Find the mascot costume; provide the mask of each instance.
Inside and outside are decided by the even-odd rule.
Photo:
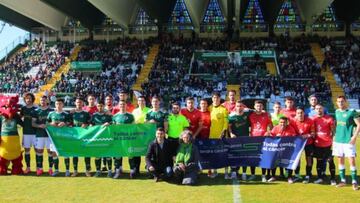
[[[9,164],[12,163],[12,167],[11,174],[18,175],[23,173],[22,168],[22,153],[20,143],[20,138],[17,129],[17,125],[24,125],[20,117],[17,113],[19,108],[18,104],[19,96],[14,96],[0,95],[0,124],[1,128],[0,141],[0,175],[6,175]]]

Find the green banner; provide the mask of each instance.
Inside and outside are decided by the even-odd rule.
[[[72,69],[76,71],[92,72],[96,72],[101,71],[102,67],[102,62],[100,61],[74,61],[76,62],[71,62],[71,69]]]
[[[59,127],[47,126],[47,130],[59,156],[70,157],[74,156],[83,157],[125,157],[142,156],[146,154],[149,143],[155,139],[156,125],[154,124],[124,124],[122,125],[111,125],[107,127],[99,126],[94,126],[85,128],[77,127]]]
[[[228,57],[228,53],[226,52],[210,52],[204,51],[206,52],[200,51],[195,51],[194,55],[195,59],[199,59],[198,60],[210,62],[211,61],[219,61],[226,60]]]
[[[243,57],[254,57],[255,54],[259,54],[261,58],[274,58],[275,56],[275,51],[271,50],[240,50],[242,51],[238,51],[240,52],[240,56]]]
[[[209,62],[216,61],[222,61],[228,59],[231,54],[233,54],[237,55],[241,57],[253,57],[256,55],[254,54],[259,54],[261,58],[275,58],[275,51],[273,50],[239,50],[241,51],[227,52],[221,51],[217,52],[211,51],[195,51],[194,54],[194,58],[198,60]]]

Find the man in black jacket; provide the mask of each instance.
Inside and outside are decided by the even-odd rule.
[[[165,139],[165,133],[164,128],[158,128],[156,132],[156,138],[154,142],[150,143],[147,154],[145,158],[146,162],[146,166],[149,173],[153,176],[155,181],[157,182],[161,176],[165,176],[165,178],[169,178],[172,176],[173,156],[176,156],[173,153],[174,150],[171,149],[171,145],[167,139]]]

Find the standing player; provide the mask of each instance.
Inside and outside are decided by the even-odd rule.
[[[250,122],[249,119],[250,111],[244,112],[244,106],[243,104],[239,99],[236,103],[234,111],[230,114],[229,119],[229,129],[230,137],[233,138],[244,136],[248,137],[249,135]],[[237,175],[238,173],[239,167],[231,167],[232,172],[231,174],[231,178],[233,179],[237,179]],[[242,180],[246,181],[246,171],[247,167],[243,165],[242,169],[243,173],[242,174]]]
[[[261,136],[271,136],[270,132],[272,128],[272,122],[268,113],[264,112],[264,106],[261,100],[256,100],[254,106],[255,111],[251,113],[249,117],[251,130],[250,132],[250,136],[254,137]],[[249,179],[250,181],[255,179],[255,167],[251,167],[251,175]],[[266,170],[264,167],[262,170],[262,182],[267,182],[266,175]]]
[[[139,96],[137,99],[138,108],[134,109],[135,110],[131,113],[133,114],[135,119],[135,123],[141,123],[139,124],[145,123],[146,114],[150,111],[150,108],[146,107],[145,97],[143,96]]]
[[[146,115],[145,121],[151,123],[155,123],[157,128],[162,127],[160,128],[164,128],[164,129],[167,134],[168,130],[168,127],[167,114],[161,111],[160,108],[160,98],[156,96],[153,96],[151,100],[152,108]]]
[[[90,113],[91,116],[96,112],[98,111],[97,107],[95,101],[96,103],[96,99],[94,95],[93,94],[89,94],[87,97],[87,99],[88,105],[83,108],[83,110],[88,111],[86,112]]]
[[[34,106],[35,96],[31,93],[27,93],[23,96],[26,105],[21,108],[20,115],[21,116],[24,123],[23,130],[23,136],[22,143],[25,150],[25,155],[26,169],[23,174],[27,174],[31,172],[30,167],[30,162],[31,158],[30,157],[30,153],[31,147],[35,145],[36,133],[35,129],[32,125],[32,119],[37,117],[36,116],[36,107]]]
[[[104,105],[101,101],[97,105],[98,112],[95,112],[91,118],[91,124],[94,125],[98,125],[107,126],[111,124],[112,120],[112,116],[109,112],[105,112]],[[95,177],[99,177],[101,174],[101,170],[100,172],[101,166],[101,158],[95,158],[96,172],[94,176]],[[108,157],[109,158],[103,158],[107,160],[108,173],[107,177],[112,177],[112,159]]]
[[[201,118],[201,114],[200,111],[194,108],[194,99],[193,97],[189,97],[187,98],[186,99],[186,108],[181,109],[180,113],[185,116],[188,120],[190,124],[189,129],[192,133],[194,137],[192,138],[196,138],[200,132],[202,128]]]
[[[105,103],[104,110],[108,113],[113,115],[115,114],[112,114],[114,108],[113,105],[113,96],[110,94],[108,94],[105,98]],[[108,162],[107,161],[108,158],[103,158],[102,161],[103,159],[103,164],[102,171],[108,171],[108,168],[106,167]],[[112,161],[111,162],[112,164]]]
[[[112,113],[113,109],[114,109],[113,104],[113,98],[111,94],[110,94],[106,96],[105,99],[105,108],[104,106],[105,111],[107,111],[111,113]]]
[[[284,115],[289,119],[293,119],[294,118],[296,114],[296,110],[294,100],[292,97],[286,97],[285,100],[285,108],[281,109],[281,112],[280,113]]]
[[[309,118],[304,116],[304,109],[300,108],[297,108],[295,118],[292,120],[290,120],[291,125],[296,128],[295,129],[298,135],[303,137],[307,139],[307,142],[305,147],[306,163],[306,176],[303,182],[305,184],[309,183],[311,176],[312,167],[313,161],[313,157],[314,145],[313,145],[315,134],[315,129],[314,122]],[[299,172],[300,172],[300,161],[299,164],[295,171],[295,177],[294,182],[295,182],[300,179],[301,179]]]
[[[314,154],[317,160],[317,164],[316,168],[317,168],[318,179],[314,183],[318,184],[323,183],[325,175],[326,169],[326,162],[329,162],[329,165],[331,177],[331,185],[336,185],[335,176],[335,165],[333,159],[331,147],[332,147],[333,137],[333,133],[335,126],[334,119],[330,116],[324,114],[324,110],[322,105],[318,104],[315,107],[317,115],[313,117],[315,127]]]
[[[220,100],[220,93],[216,92],[215,91],[212,95],[212,101],[213,103],[209,108],[211,118],[211,122],[209,138],[214,139],[218,139],[222,137],[226,136],[228,127],[228,113],[227,109],[223,106],[221,105]],[[210,177],[214,178],[217,176],[217,172],[218,171],[214,170]],[[225,179],[229,179],[227,168],[225,168]]]
[[[275,126],[279,124],[280,117],[281,118],[286,116],[279,112],[281,112],[281,103],[276,101],[273,106],[273,113],[271,113],[271,117],[272,125]],[[281,167],[279,167],[280,171],[280,178],[284,178],[285,177],[284,173],[284,169]],[[270,182],[274,181],[276,180],[274,176],[274,175],[267,181]]]
[[[112,119],[112,122],[115,124],[130,124],[134,123],[135,120],[133,115],[127,112],[126,111],[126,103],[124,100],[120,100],[119,103],[118,108],[119,106],[119,112],[114,115]],[[119,177],[122,172],[122,157],[116,157],[115,160],[115,174],[113,178],[115,179],[119,178]],[[136,174],[136,164],[133,158],[129,157],[130,173],[130,178],[134,178]]]
[[[72,121],[74,127],[80,127],[85,128],[90,124],[91,116],[89,113],[83,110],[83,102],[82,98],[78,97],[77,97],[75,101],[75,109],[71,111]],[[87,177],[91,177],[91,172],[90,174],[91,166],[91,158],[89,157],[85,157],[84,159],[85,161],[86,171],[85,173]],[[78,157],[73,157],[73,162],[74,172],[71,177],[76,177],[78,174]],[[66,166],[66,170],[69,171],[69,158],[66,158],[65,161]]]
[[[309,101],[310,107],[306,109],[305,110],[305,115],[309,116],[307,117],[312,117],[316,115],[317,115],[315,108],[315,106],[319,103],[317,98],[315,94],[311,95],[310,95],[308,99]],[[327,114],[327,110],[324,106],[324,113]]]
[[[280,102],[275,102],[273,106],[273,113],[271,113],[271,118],[273,126],[275,126],[279,124],[279,120],[281,117],[285,117],[285,114],[284,116],[281,112],[280,114],[281,110],[281,106]]]
[[[62,127],[67,126],[69,125],[69,121],[71,120],[69,115],[67,112],[63,111],[64,104],[64,100],[59,98],[59,99],[56,100],[55,105],[55,111],[50,112],[48,115],[47,122],[51,125],[55,127]],[[54,144],[52,143],[50,143],[50,150],[52,153],[54,166],[55,170],[52,175],[53,176],[57,176],[59,172],[59,161],[57,153],[56,155],[56,150]],[[68,172],[67,170],[66,176],[70,176],[69,170]]]
[[[128,94],[125,90],[121,90],[118,95],[119,97],[119,101],[125,101],[126,103],[126,112],[131,113],[132,113],[135,108],[133,104],[129,101],[128,100]],[[115,115],[118,111],[119,113],[119,109],[120,107],[118,106],[114,108],[112,114]]]
[[[335,113],[336,121],[336,130],[334,142],[333,147],[333,155],[338,157],[339,164],[339,168],[340,182],[336,187],[342,187],[346,185],[345,172],[345,157],[347,157],[349,161],[352,181],[352,186],[354,190],[358,190],[358,186],[356,165],[355,161],[356,153],[356,139],[360,132],[360,118],[358,113],[355,110],[346,108],[346,98],[343,96],[339,96],[337,99],[337,104],[338,108]],[[356,124],[356,129],[354,129]]]
[[[236,96],[236,91],[234,90],[229,90],[228,92],[228,96],[229,100],[224,102],[222,105],[227,109],[228,113],[230,113],[234,111],[235,109],[236,103],[235,94]]]
[[[186,117],[180,114],[179,115],[180,108],[180,104],[176,102],[172,104],[172,112],[168,117],[168,140],[173,150],[173,154],[176,154],[177,150],[178,150],[180,134],[186,129],[190,126],[189,122]]]
[[[211,124],[211,116],[209,111],[208,110],[208,103],[206,99],[202,99],[200,100],[200,104],[201,124],[201,130],[198,136],[196,137],[199,139],[208,139],[209,137],[210,130]]]
[[[36,157],[37,169],[36,173],[38,176],[42,175],[43,171],[43,156],[44,148],[46,147],[48,154],[49,169],[48,171],[49,175],[52,175],[53,173],[52,169],[53,165],[53,160],[50,149],[50,140],[46,131],[46,123],[49,113],[53,111],[48,105],[48,99],[46,96],[42,96],[40,100],[40,107],[36,110],[37,115],[35,119],[34,117],[32,121],[32,126],[36,128],[36,139],[35,143]]]
[[[139,96],[137,99],[138,108],[137,108],[131,113],[134,115],[135,123],[140,124],[146,123],[145,122],[146,115],[150,110],[150,108],[146,107],[146,103],[145,98],[144,96]],[[134,157],[136,164],[136,174],[140,174],[141,157]]]

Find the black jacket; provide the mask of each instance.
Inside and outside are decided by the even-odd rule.
[[[171,145],[167,139],[164,140],[164,142],[162,150],[159,144],[158,144],[156,140],[150,143],[148,149],[145,159],[147,167],[153,166],[153,167],[157,168],[161,168],[169,166],[173,166],[173,160],[172,158],[174,155],[171,148]]]

